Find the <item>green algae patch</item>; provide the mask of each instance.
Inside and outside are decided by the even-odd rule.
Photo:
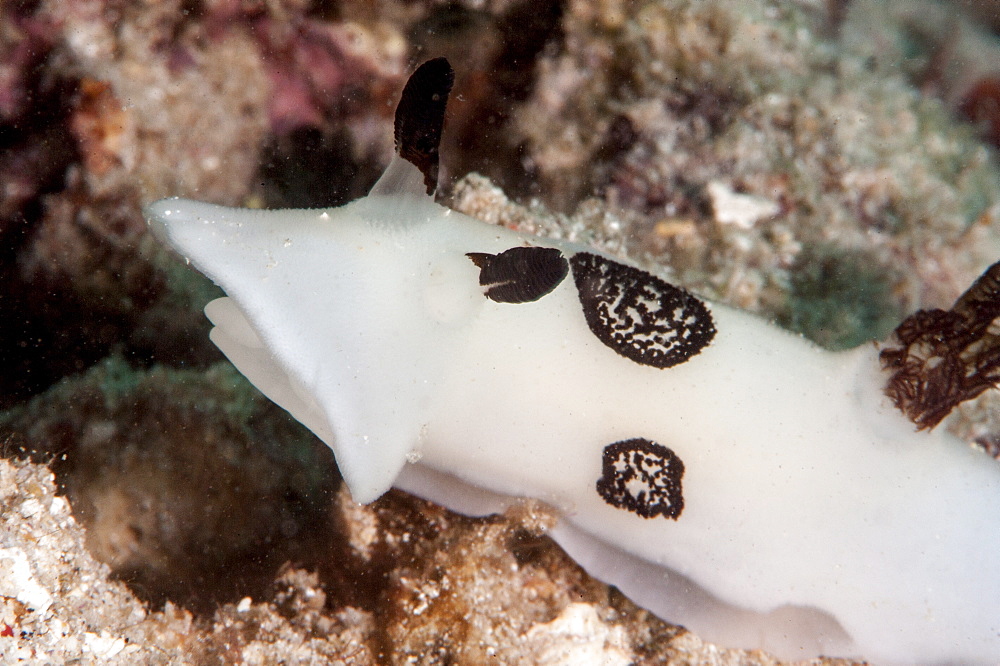
[[[840,251],[830,246],[808,254],[791,274],[791,282],[786,311],[779,316],[779,322],[782,326],[799,333],[828,349],[839,350],[854,348],[868,341],[884,339],[903,316],[892,295],[892,277],[869,257],[861,254]]]

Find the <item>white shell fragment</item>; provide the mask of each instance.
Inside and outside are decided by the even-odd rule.
[[[580,603],[568,604],[559,616],[550,622],[532,627],[525,635],[523,644],[525,653],[531,656],[533,663],[551,666],[627,666],[636,662],[629,648],[623,627],[610,625],[603,622],[591,605]]]
[[[759,221],[773,217],[781,211],[778,203],[763,197],[735,192],[725,183],[718,181],[712,181],[705,187],[711,202],[715,220],[721,224],[729,224],[744,229],[750,229]]]
[[[30,609],[40,613],[45,613],[51,605],[53,600],[49,591],[39,584],[34,575],[26,553],[20,548],[0,548],[0,596],[16,599]]]
[[[658,276],[584,246],[523,235],[446,210],[426,194],[426,173],[397,156],[370,196],[333,210],[250,211],[169,198],[146,210],[153,231],[224,289],[228,296],[208,305],[213,340],[249,380],[329,444],[355,500],[370,503],[394,484],[467,514],[493,511],[513,497],[534,497],[557,507],[564,517],[552,536],[589,571],[664,617],[726,646],[769,649],[784,657],[853,656],[891,663],[992,663],[1000,660],[1000,465],[938,430],[917,432],[881,392],[886,382],[874,345],[832,354],[743,312],[702,300]]]

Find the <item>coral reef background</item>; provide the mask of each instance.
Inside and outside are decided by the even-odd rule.
[[[355,506],[342,486],[330,451],[246,383],[209,343],[201,307],[219,291],[149,237],[140,207],[162,196],[187,196],[227,205],[269,207],[334,206],[365,194],[391,156],[395,99],[414,63],[448,55],[458,74],[445,131],[441,200],[487,221],[591,243],[658,267],[705,296],[757,312],[834,349],[884,337],[906,314],[920,307],[947,307],[1000,252],[1000,183],[995,150],[1000,140],[1000,51],[995,2],[839,0],[458,0],[266,0],[163,0],[156,2],[21,0],[0,5],[0,441],[0,655],[27,660],[103,659],[125,663],[289,662],[398,663],[774,663],[767,655],[719,649],[651,616],[585,574],[543,535],[555,517],[533,502],[487,520],[460,517],[395,490],[369,507]],[[985,395],[950,425],[966,439],[995,449],[1000,440],[996,395]]]

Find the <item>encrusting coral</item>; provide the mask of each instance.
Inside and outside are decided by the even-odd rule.
[[[818,17],[802,2],[723,2],[567,3],[565,47],[542,57],[534,95],[516,111],[516,133],[526,144],[526,159],[538,176],[546,200],[566,210],[596,192],[624,219],[631,250],[669,267],[686,284],[738,306],[776,316],[792,326],[828,320],[796,312],[814,305],[796,297],[793,273],[804,269],[809,247],[846,268],[859,261],[883,277],[870,284],[868,298],[891,303],[896,318],[920,306],[949,304],[997,254],[994,225],[998,190],[995,167],[968,129],[954,125],[941,101],[920,96],[903,77],[865,67],[865,56],[816,36]],[[772,212],[737,224],[719,208],[718,187],[772,203]],[[839,348],[858,336],[881,338],[891,330],[891,316],[860,332],[810,326],[799,330],[822,344]],[[851,15],[842,29],[847,36],[865,20]],[[838,303],[843,310],[860,305],[850,300]]]
[[[89,550],[148,600],[160,604],[167,598],[195,609],[212,608],[218,600],[269,588],[272,572],[284,561],[300,559],[300,552],[313,546],[311,525],[324,520],[326,500],[337,479],[331,459],[299,426],[236,377],[229,365],[218,364],[205,372],[159,368],[137,373],[120,358],[110,357],[81,376],[64,381],[46,393],[3,414],[4,431],[16,433],[12,442],[50,465],[59,474],[60,488],[86,530]]]
[[[260,663],[279,658],[286,663],[312,663],[322,659],[332,663],[375,663],[365,643],[371,630],[370,614],[347,608],[328,614],[317,612],[316,599],[323,600],[313,575],[289,568],[275,581],[275,604],[252,603],[250,599],[220,608],[212,619],[196,623],[191,613],[169,602],[160,610],[152,613],[123,583],[111,580],[108,565],[96,561],[85,546],[87,535],[71,514],[67,500],[56,495],[53,474],[43,466],[15,459],[0,461],[0,625],[0,653],[6,663],[69,663],[79,661],[115,664],[244,663]]]

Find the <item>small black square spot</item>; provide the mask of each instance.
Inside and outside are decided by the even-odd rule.
[[[486,253],[466,253],[480,270],[479,284],[486,287],[486,296],[495,302],[504,303],[524,303],[536,301],[554,290],[568,274],[569,269],[567,261],[558,249],[544,247],[515,247],[495,255]]]

